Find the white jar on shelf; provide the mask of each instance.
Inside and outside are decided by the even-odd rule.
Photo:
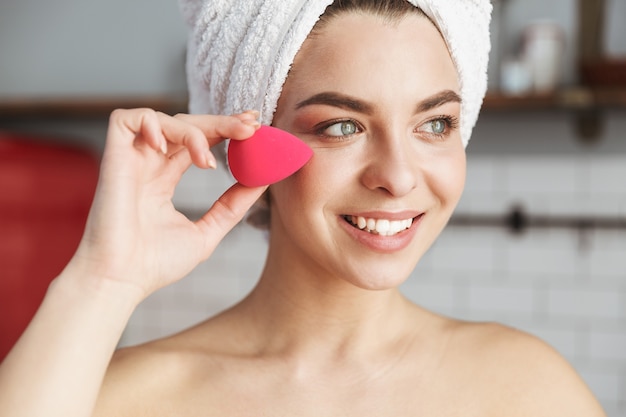
[[[500,87],[502,92],[508,95],[512,95],[517,96],[529,94],[533,89],[533,82],[530,70],[527,64],[524,60],[515,57],[511,57],[504,60],[501,64]]]
[[[537,21],[527,26],[524,32],[522,58],[526,64],[530,72],[534,92],[540,93],[548,93],[554,90],[560,85],[562,77],[563,58],[565,47],[565,35],[563,29],[556,23],[549,21]]]

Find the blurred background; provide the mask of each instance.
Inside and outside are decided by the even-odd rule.
[[[468,149],[467,189],[449,226],[401,289],[415,302],[446,315],[469,320],[499,321],[540,336],[563,354],[586,380],[611,417],[626,416],[626,28],[626,0],[494,0],[489,93]],[[186,111],[185,53],[186,29],[174,0],[110,0],[106,2],[8,0],[0,3],[0,356],[5,354],[35,311],[50,280],[59,272],[76,247],[93,193],[110,110],[119,107],[149,106],[169,113]],[[135,311],[120,344],[134,344],[179,331],[233,304],[252,288],[262,266],[266,248],[264,235],[243,224],[232,231],[211,259],[197,268],[188,278],[151,296]],[[174,196],[177,207],[193,216],[205,209],[233,181],[224,170],[210,175],[191,168]]]

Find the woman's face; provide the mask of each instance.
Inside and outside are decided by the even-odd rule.
[[[459,86],[455,69],[442,37],[430,21],[413,13],[395,23],[385,22],[382,18],[368,14],[346,13],[334,18],[319,32],[306,41],[297,56],[280,98],[273,124],[298,136],[314,150],[314,156],[308,164],[293,176],[271,187],[271,245],[285,262],[293,262],[294,274],[299,266],[320,276],[342,279],[362,288],[383,289],[397,286],[406,278],[446,224],[461,195],[465,177],[465,154],[458,128],[460,113]]]

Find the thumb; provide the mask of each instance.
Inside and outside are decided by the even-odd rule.
[[[219,243],[234,226],[242,219],[245,214],[264,192],[268,186],[258,187],[248,187],[236,183],[230,187],[196,223],[206,238],[205,254],[208,256],[216,248]]]

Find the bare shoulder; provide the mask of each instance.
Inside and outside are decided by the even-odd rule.
[[[586,385],[570,364],[553,348],[538,338],[524,332],[503,325],[492,323],[459,323],[455,327],[452,338],[453,343],[473,358],[473,364],[468,365],[476,377],[483,398],[489,398],[489,402],[493,404],[493,415],[532,416],[602,417],[606,415]]]
[[[166,381],[180,378],[182,357],[163,346],[161,342],[154,342],[148,344],[120,349],[115,353],[105,376],[96,406],[94,416],[131,416],[154,415],[150,409],[156,398],[166,399],[168,394]]]
[[[95,417],[104,416],[148,416],[171,415],[171,409],[180,410],[180,403],[193,385],[198,374],[211,367],[211,357],[196,350],[183,334],[137,346],[119,349],[114,355],[105,376],[96,406]]]
[[[240,348],[245,337],[245,329],[242,336],[239,326],[233,325],[228,315],[223,314],[168,337],[137,346],[120,349],[114,355],[105,376],[96,406],[95,417],[105,416],[132,417],[148,416],[152,417],[178,415],[198,415],[198,409],[216,403],[223,399],[222,395],[225,378],[232,374],[239,375],[241,372],[231,372],[243,355]]]

